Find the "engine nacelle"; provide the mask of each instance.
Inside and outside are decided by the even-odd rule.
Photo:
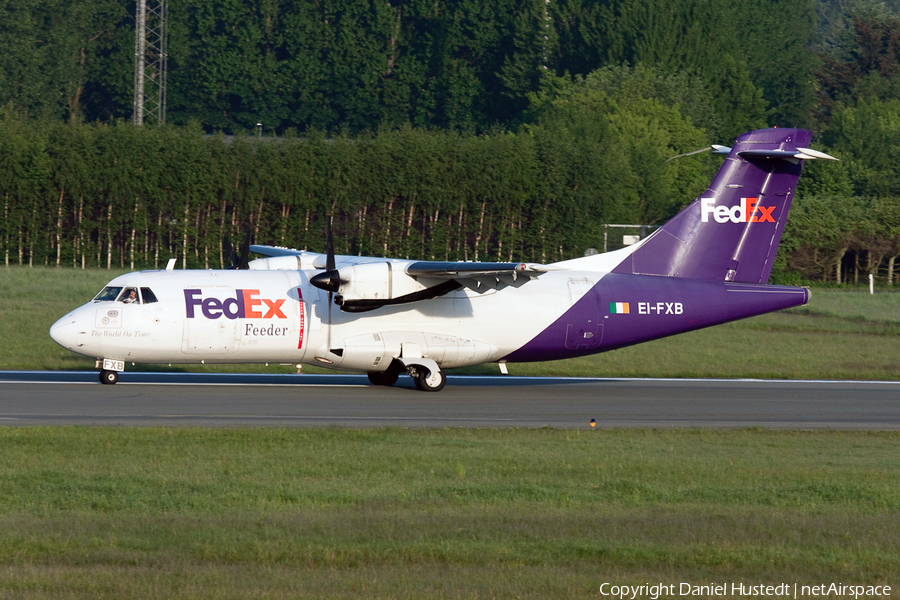
[[[252,260],[248,264],[250,270],[298,270],[302,268],[301,260],[299,256],[295,255],[287,255],[283,256],[271,257]]]
[[[424,290],[428,287],[405,273],[402,266],[386,262],[368,263],[338,268],[340,283],[338,292],[344,301],[369,300],[377,301],[392,300],[417,292]]]

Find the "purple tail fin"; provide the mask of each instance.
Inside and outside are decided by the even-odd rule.
[[[750,283],[766,283],[770,274],[804,159],[833,158],[807,148],[811,138],[810,132],[796,129],[770,129],[750,132],[739,137],[709,188],[704,194],[649,237],[624,261],[614,269],[614,273],[654,275]]]

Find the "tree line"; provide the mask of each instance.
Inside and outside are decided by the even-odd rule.
[[[720,96],[717,107],[727,121],[744,109],[767,111],[775,124],[807,125],[814,89],[812,74],[815,61],[808,49],[817,39],[815,0],[770,0],[764,3],[719,0],[463,0],[269,0],[262,2],[207,0],[169,0],[168,121],[184,125],[195,119],[208,131],[252,131],[260,121],[268,132],[283,133],[287,128],[361,131],[382,125],[450,128],[465,131],[518,124],[529,105],[528,95],[540,91],[547,75],[584,75],[605,66],[646,64],[700,75],[707,84],[737,93]],[[0,103],[35,118],[64,119],[73,122],[131,118],[132,113],[135,0],[1,0],[0,5]]]
[[[505,0],[496,3],[365,0],[255,3],[172,0],[168,126],[136,129],[124,124],[131,114],[133,7],[119,0],[30,3],[23,0],[0,0],[0,249],[7,264],[155,267],[175,256],[187,267],[227,265],[222,239],[241,240],[249,226],[255,241],[323,250],[325,213],[335,213],[338,252],[432,258],[548,261],[577,256],[590,247],[600,248],[605,223],[661,224],[702,191],[719,163],[707,154],[667,160],[760,126],[800,126],[814,129],[816,147],[842,159],[840,163],[806,166],[773,279],[851,282],[868,273],[896,282],[900,186],[900,27],[896,2],[815,0],[738,3],[721,0]]]
[[[338,253],[452,260],[523,260],[546,262],[581,255],[587,247],[603,245],[602,223],[665,217],[671,210],[667,191],[674,186],[690,188],[710,171],[706,161],[686,162],[666,170],[644,168],[641,159],[653,147],[635,147],[607,122],[599,138],[584,139],[562,124],[535,126],[524,132],[472,135],[407,127],[351,137],[308,131],[303,137],[205,136],[199,127],[138,128],[125,124],[51,124],[41,127],[10,119],[0,120],[0,251],[5,265],[158,268],[174,256],[187,268],[219,268],[230,264],[224,239],[238,245],[249,231],[254,242],[324,251],[325,214],[335,215],[335,246]],[[649,117],[623,112],[620,116],[645,125],[646,134],[660,138]],[[700,133],[693,129],[694,144],[703,142]],[[615,155],[609,160],[597,160],[608,151]],[[635,182],[647,189],[639,198]]]

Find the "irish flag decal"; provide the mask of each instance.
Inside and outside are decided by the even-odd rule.
[[[618,303],[610,303],[610,314],[629,314],[629,303],[616,302]]]

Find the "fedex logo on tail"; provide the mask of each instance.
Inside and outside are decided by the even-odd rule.
[[[222,300],[214,297],[201,298],[202,293],[200,289],[184,289],[186,313],[186,318],[194,318],[197,307],[207,319],[217,319],[223,316],[232,320],[240,318],[257,319],[287,318],[281,309],[286,299],[272,300],[258,297],[260,293],[258,289],[249,290],[237,289],[236,296]]]
[[[767,222],[776,223],[773,214],[776,206],[761,206],[757,197],[741,198],[741,204],[731,207],[715,204],[716,198],[701,198],[702,218],[703,223],[709,222],[709,216],[712,215],[717,223]]]

